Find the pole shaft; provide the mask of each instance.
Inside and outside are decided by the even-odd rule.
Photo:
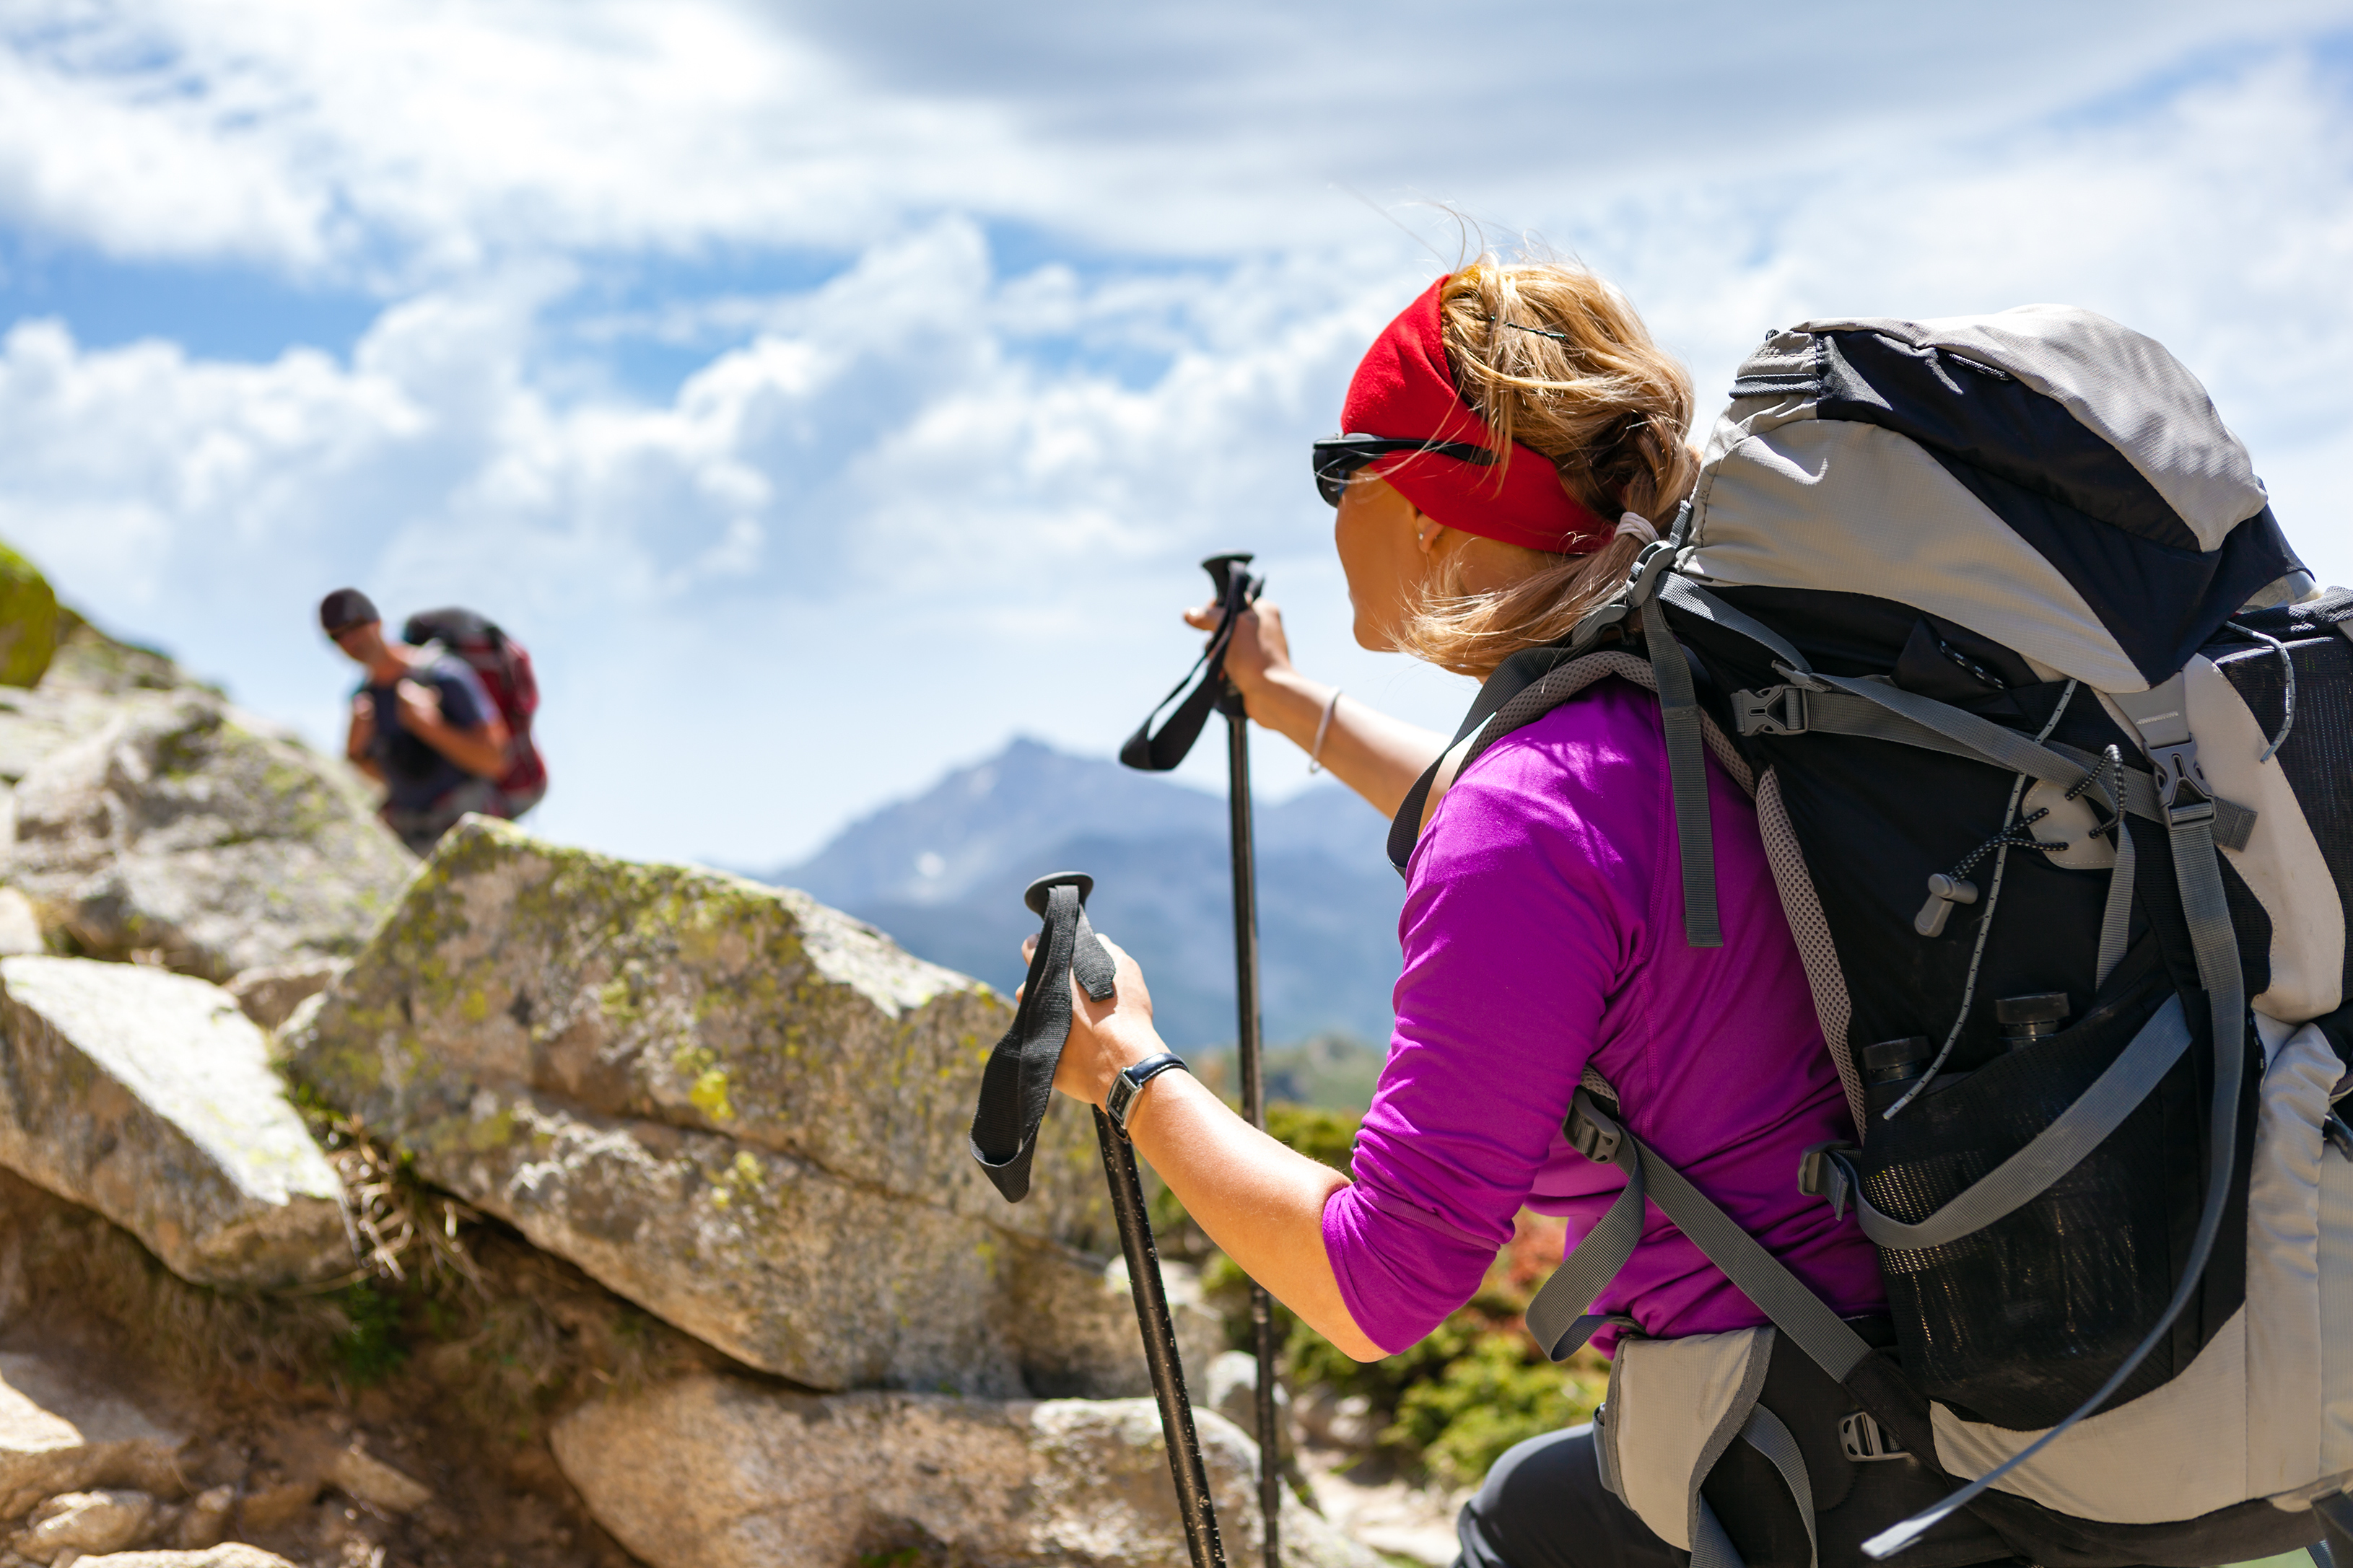
[[[1256,1128],[1266,1126],[1261,1029],[1259,936],[1256,917],[1254,838],[1246,712],[1228,712],[1229,839],[1236,959],[1238,1067],[1244,1117]],[[1279,1568],[1279,1524],[1282,1489],[1276,1389],[1276,1352],[1271,1299],[1262,1285],[1251,1281],[1250,1309],[1255,1362],[1254,1423],[1261,1453],[1260,1489],[1265,1568]]]
[[[1101,1154],[1110,1190],[1161,1422],[1182,1523],[1193,1568],[1227,1568],[1203,1459],[1194,1423],[1136,1163],[1131,1145],[1116,1132],[1099,1108],[1093,1111]]]

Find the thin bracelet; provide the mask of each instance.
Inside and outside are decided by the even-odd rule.
[[[1323,709],[1310,754],[1309,771],[1312,775],[1323,772],[1320,757],[1342,690],[1336,688]]]

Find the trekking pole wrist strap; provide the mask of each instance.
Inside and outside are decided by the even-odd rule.
[[[1144,1088],[1160,1074],[1172,1069],[1190,1070],[1183,1059],[1174,1053],[1163,1051],[1123,1069],[1113,1079],[1106,1097],[1105,1112],[1113,1129],[1123,1140],[1129,1140],[1128,1119]]]

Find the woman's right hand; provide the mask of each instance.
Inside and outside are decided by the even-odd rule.
[[[1293,672],[1279,605],[1263,598],[1243,611],[1224,658],[1224,672],[1242,696],[1251,717],[1262,723],[1270,721],[1262,708],[1270,680]],[[1214,635],[1222,618],[1221,602],[1213,598],[1198,608],[1185,611],[1185,621],[1194,628]]]

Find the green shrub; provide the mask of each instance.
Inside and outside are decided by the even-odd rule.
[[[0,686],[29,688],[37,684],[47,668],[58,639],[58,609],[53,590],[37,568],[11,548],[0,544]]]
[[[1467,1352],[1437,1366],[1435,1377],[1408,1384],[1398,1397],[1394,1421],[1383,1435],[1383,1445],[1406,1455],[1419,1455],[1429,1470],[1449,1486],[1474,1486],[1501,1454],[1519,1442],[1590,1417],[1602,1392],[1591,1378],[1582,1378],[1546,1362],[1524,1333],[1485,1332],[1472,1338]]]

